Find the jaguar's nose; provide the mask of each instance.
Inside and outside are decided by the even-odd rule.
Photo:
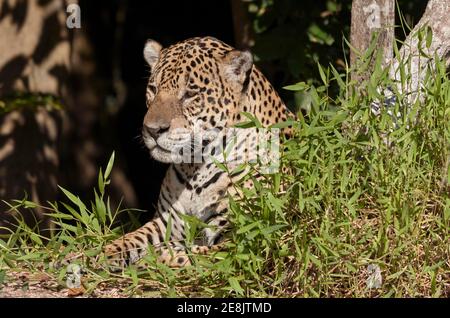
[[[143,127],[143,133],[144,137],[146,135],[152,136],[151,137],[156,140],[161,134],[169,130],[169,126],[153,125],[155,126],[146,124]]]

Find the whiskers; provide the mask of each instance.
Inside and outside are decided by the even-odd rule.
[[[133,138],[134,141],[138,141],[137,142],[142,150],[148,150],[148,149],[145,143],[145,138],[143,134],[141,133],[140,133],[134,137]]]

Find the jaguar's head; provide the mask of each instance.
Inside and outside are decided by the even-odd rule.
[[[152,40],[147,41],[144,50],[144,57],[150,67],[151,74],[148,83],[146,95],[147,111],[143,124],[143,139],[153,158],[159,161],[169,163],[179,163],[186,154],[182,152],[190,148],[194,153],[196,146],[203,147],[195,143],[198,139],[195,134],[203,134],[201,138],[203,145],[208,142],[208,137],[214,138],[216,134],[224,128],[232,126],[240,117],[236,115],[241,112],[241,101],[245,93],[253,66],[252,56],[249,52],[236,50],[220,41],[211,37],[190,39],[178,43],[167,48],[163,48],[160,44]]]

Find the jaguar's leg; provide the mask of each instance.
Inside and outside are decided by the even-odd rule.
[[[205,255],[212,251],[218,251],[222,249],[223,245],[222,241],[221,243],[209,246],[207,245],[193,245],[191,248],[191,252],[194,254]]]
[[[206,254],[211,251],[218,251],[222,249],[224,244],[224,235],[229,227],[229,223],[227,219],[224,215],[218,215],[214,217],[207,221],[208,227],[202,230],[202,238],[198,245],[193,245],[191,248],[192,253],[197,254]]]
[[[182,267],[191,265],[191,262],[188,256],[184,247],[181,249],[177,247],[173,248],[169,248],[165,247],[160,250],[160,255],[158,258],[158,262],[168,265],[170,267]]]
[[[171,235],[167,244],[164,242],[165,226],[161,219],[158,217],[147,223],[136,231],[128,233],[106,246],[104,250],[106,255],[108,265],[111,270],[120,270],[129,265],[135,263],[146,255],[149,246],[153,246],[154,250],[158,255],[158,261],[174,267],[186,266],[191,263],[186,253],[180,234],[172,228]]]
[[[224,239],[224,235],[229,229],[230,223],[225,215],[218,215],[208,220],[208,227],[203,230],[206,240],[206,245],[211,246],[219,245]]]

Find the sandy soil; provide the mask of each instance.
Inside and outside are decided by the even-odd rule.
[[[118,286],[109,286],[105,284],[101,284],[91,293],[87,294],[85,288],[67,288],[66,286],[62,286],[57,280],[44,272],[32,273],[24,271],[18,272],[7,272],[2,284],[0,284],[0,298],[65,298],[69,297],[82,298],[88,297],[97,298],[113,298],[130,297],[123,293],[124,287]]]

